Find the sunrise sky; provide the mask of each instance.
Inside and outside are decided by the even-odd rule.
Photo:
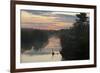
[[[76,14],[80,14],[79,13],[69,12],[53,11],[47,11],[33,10],[21,10],[21,28],[31,28],[36,29],[51,30],[58,30],[68,28],[72,26],[75,21],[76,17],[77,19]]]

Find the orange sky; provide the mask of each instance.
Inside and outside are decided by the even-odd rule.
[[[65,28],[71,27],[73,23],[71,22],[65,22],[57,20],[57,18],[61,18],[53,15],[58,14],[60,14],[60,12],[56,12],[51,14],[51,16],[41,15],[32,14],[32,13],[25,11],[21,11],[21,27],[29,28],[33,28],[36,29],[34,28],[39,29],[37,28],[41,29],[52,30],[57,30]],[[68,16],[68,13],[61,12],[61,14],[67,14]],[[69,15],[76,15],[71,13],[70,13]]]

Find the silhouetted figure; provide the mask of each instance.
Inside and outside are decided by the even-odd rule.
[[[52,48],[52,55],[53,57],[55,53],[54,52]]]
[[[52,52],[52,56],[54,56],[54,52]]]

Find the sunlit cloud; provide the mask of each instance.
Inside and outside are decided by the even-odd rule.
[[[52,14],[60,14],[69,15],[76,16],[74,15],[79,14],[81,13],[77,13],[71,12],[73,13],[69,12],[70,13],[64,12],[52,12]]]
[[[73,15],[74,17],[75,13],[74,14],[70,13],[62,12],[48,12],[48,13],[44,12],[40,12],[40,15],[39,13],[37,14],[31,13],[33,12],[23,11],[22,9],[21,14],[21,27],[24,28],[29,28],[38,29],[53,30],[57,30],[71,27],[73,23],[74,22],[68,21],[72,19],[70,17],[70,19],[63,16],[59,16],[59,14],[69,15]],[[46,13],[46,15],[44,14]]]
[[[21,22],[22,24],[31,23],[49,23],[54,21],[55,17],[51,17],[38,15],[35,15],[25,11],[22,11],[21,14]]]

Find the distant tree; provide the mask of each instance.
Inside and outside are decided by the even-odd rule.
[[[46,31],[40,30],[35,30],[33,33],[33,37],[32,37],[34,49],[37,50],[41,49],[42,48],[48,44],[48,35]]]
[[[61,43],[62,49],[60,53],[61,53],[63,60],[78,60],[85,59],[89,59],[89,23],[88,19],[86,15],[86,13],[81,13],[76,15],[77,17],[76,22],[72,25],[75,25],[70,29],[63,30],[63,32],[60,37],[61,39]]]
[[[21,29],[21,49],[22,51],[25,50],[31,49],[33,44],[32,37],[33,33],[32,35],[33,31],[30,29]]]
[[[32,48],[33,45],[34,47],[35,48],[33,49],[38,50],[43,47],[48,43],[48,35],[46,31],[41,30],[27,29],[21,29],[21,44],[22,52],[24,50],[28,50]]]

